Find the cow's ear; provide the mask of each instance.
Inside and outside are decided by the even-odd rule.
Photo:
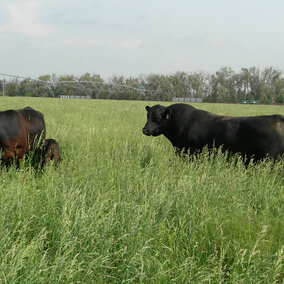
[[[149,108],[151,107],[147,106],[145,108],[147,112],[151,109]]]
[[[167,108],[165,112],[165,114],[166,120],[170,119],[172,111],[170,108]]]

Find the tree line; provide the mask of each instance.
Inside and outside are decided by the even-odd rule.
[[[172,101],[174,97],[183,98],[201,98],[203,102],[222,103],[237,103],[243,100],[255,100],[265,104],[273,103],[284,104],[284,80],[282,71],[273,67],[267,67],[262,70],[256,67],[246,68],[242,68],[240,72],[235,72],[229,67],[223,67],[213,73],[208,73],[199,71],[193,72],[178,72],[168,75],[154,74],[142,75],[135,77],[113,76],[106,80],[97,74],[86,73],[80,76],[70,75],[46,75],[40,76],[37,80],[13,78],[9,80],[1,80],[0,84],[3,94],[9,96],[57,97],[62,95],[73,96],[88,96],[94,99],[148,100],[161,101]]]

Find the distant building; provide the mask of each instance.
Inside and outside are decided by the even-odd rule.
[[[63,99],[91,99],[91,96],[76,96],[64,95],[60,95],[60,98]]]
[[[198,103],[202,103],[202,98],[187,98],[179,97],[175,97],[171,100],[174,102],[187,102],[187,103],[191,102]]]

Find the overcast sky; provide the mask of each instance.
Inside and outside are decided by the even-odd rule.
[[[36,78],[41,75],[54,73],[58,75],[69,74],[80,75],[87,72],[99,74],[105,78],[115,75],[134,76],[151,73],[170,74],[179,71],[189,72],[194,71],[214,72],[223,66],[231,66],[236,73],[243,67],[255,66],[261,68],[272,66],[284,71],[284,0],[278,0],[87,0],[20,0],[0,0],[0,72]]]

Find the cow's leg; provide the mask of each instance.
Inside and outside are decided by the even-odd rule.
[[[23,159],[24,158],[27,151],[27,148],[25,144],[23,145],[25,146],[12,145],[14,146],[7,146],[3,148],[2,149],[1,157],[2,163],[3,164],[9,167],[14,160],[16,162],[16,166],[18,169],[19,165],[19,161]]]
[[[14,149],[10,147],[4,147],[6,148],[2,149],[1,158],[2,164],[6,166],[9,166],[13,160],[14,160],[16,155],[14,154],[16,154]]]

